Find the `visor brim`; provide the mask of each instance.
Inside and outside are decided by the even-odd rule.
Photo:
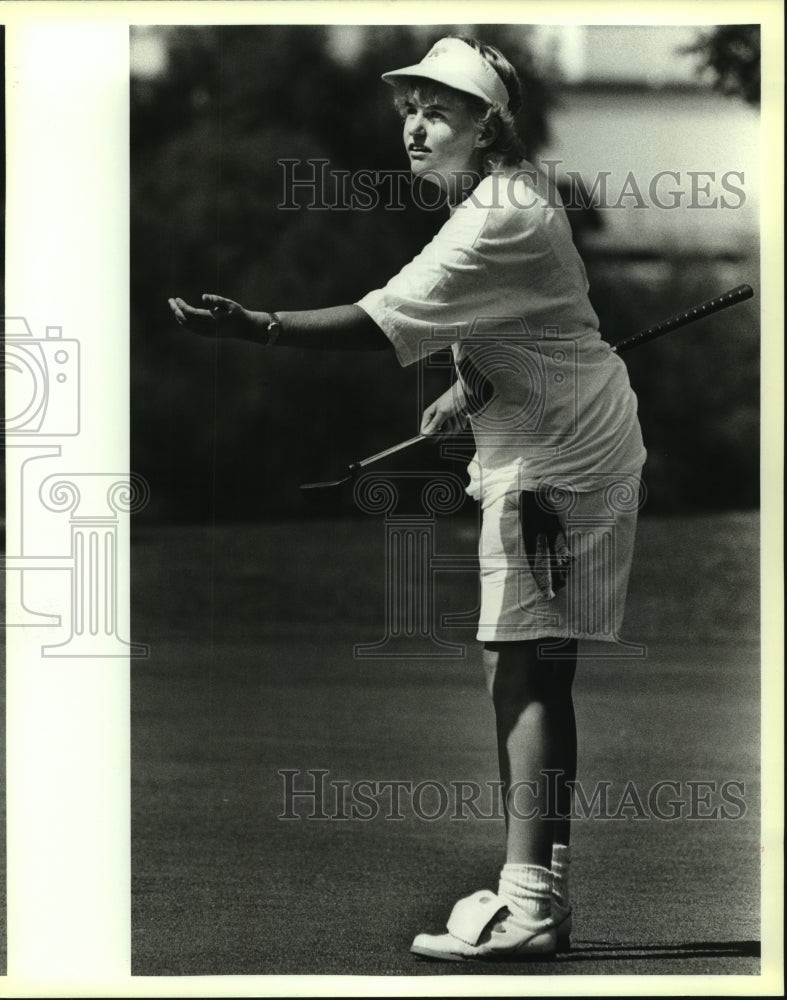
[[[449,71],[444,71],[427,69],[421,64],[417,64],[401,69],[387,72],[380,78],[389,85],[394,86],[404,77],[426,79],[443,85],[459,92],[469,94],[482,100],[488,104],[493,103],[490,99],[480,88],[468,81],[462,76],[453,74]]]

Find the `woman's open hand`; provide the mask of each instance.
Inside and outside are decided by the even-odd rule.
[[[170,308],[179,324],[191,332],[204,337],[231,337],[250,338],[254,328],[252,315],[238,303],[218,295],[206,294],[201,297],[206,308],[194,308],[181,298],[175,297],[168,300]]]

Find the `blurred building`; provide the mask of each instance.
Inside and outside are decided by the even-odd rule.
[[[679,56],[678,50],[693,43],[698,29],[692,26],[654,25],[535,25],[532,30],[532,43],[541,57],[549,59],[565,82],[570,84],[609,83],[615,81],[626,84],[636,83],[653,86],[672,84],[696,84],[695,64],[689,56]]]
[[[554,175],[576,216],[588,207],[580,235],[586,252],[650,256],[690,255],[717,258],[746,256],[757,238],[759,219],[759,115],[757,109],[714,92],[698,72],[697,57],[685,51],[698,38],[699,27],[682,25],[511,25],[507,30],[513,44],[521,39],[558,92],[558,103],[549,118],[550,139],[538,158],[543,168]],[[335,26],[330,35],[336,58],[350,60],[381,36],[379,26]],[[453,24],[448,31],[484,34],[483,28]],[[433,33],[433,25],[413,26],[414,35]]]
[[[745,256],[757,239],[759,223],[759,112],[739,99],[721,96],[699,75],[697,57],[686,52],[701,30],[692,26],[654,26],[595,25],[589,26],[537,26],[532,39],[543,60],[548,58],[559,81],[560,102],[550,118],[551,137],[540,158],[561,180],[578,208],[590,201],[597,206],[596,226],[584,234],[585,251],[719,256]]]

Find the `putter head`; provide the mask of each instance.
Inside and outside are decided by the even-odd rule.
[[[330,481],[307,483],[300,484],[299,489],[306,495],[313,495],[319,491],[331,490],[340,487],[350,481],[352,477],[348,476],[342,479]]]
[[[351,481],[360,467],[359,463],[352,463],[348,468],[349,474],[341,479],[329,481],[300,484],[299,489],[306,495],[314,495],[319,491],[323,491],[336,489]]]
[[[352,482],[359,467],[355,464],[349,467],[348,474],[339,479],[327,481],[304,483],[298,487],[307,507],[313,514],[327,517],[346,514],[352,511],[351,489],[345,488]]]

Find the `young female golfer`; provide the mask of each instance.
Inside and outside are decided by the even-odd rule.
[[[597,318],[588,300],[586,275],[557,195],[524,157],[512,120],[522,101],[517,73],[498,50],[471,39],[448,36],[434,45],[421,62],[382,76],[394,88],[412,172],[439,186],[448,198],[450,216],[433,240],[385,286],[352,305],[301,312],[251,312],[219,295],[203,295],[205,308],[193,308],[178,298],[169,301],[178,322],[201,335],[240,337],[268,345],[369,350],[393,347],[400,364],[410,364],[445,346],[450,333],[458,377],[454,385],[424,412],[421,430],[428,434],[453,429],[468,414],[478,450],[470,466],[469,492],[482,503],[483,521],[479,548],[482,590],[479,630],[487,682],[494,706],[506,825],[506,855],[497,892],[481,890],[456,903],[443,935],[417,935],[411,950],[418,954],[447,959],[545,956],[568,947],[571,917],[568,889],[571,784],[576,774],[576,733],[571,691],[578,638],[615,640],[622,617],[635,529],[639,476],[645,457],[633,395],[623,363],[600,338]]]

